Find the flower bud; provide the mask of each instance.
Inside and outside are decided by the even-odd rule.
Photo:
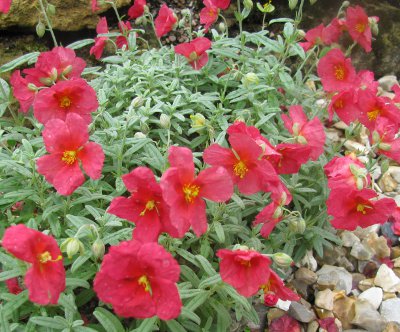
[[[79,252],[81,253],[79,254],[83,254],[84,250],[84,248],[83,244],[79,239],[75,238],[68,238],[61,244],[60,248],[62,252],[66,252],[69,259],[70,258],[71,258]]]
[[[171,125],[170,118],[169,116],[165,114],[161,114],[160,119],[160,126],[163,128],[168,129],[170,126]]]
[[[283,211],[281,207],[279,205],[274,212],[274,214],[272,216],[273,219],[276,219],[281,217],[283,213]]]
[[[369,17],[369,23],[371,30],[372,34],[375,36],[377,36],[379,33],[378,18],[374,16],[375,17]]]
[[[242,82],[245,87],[249,87],[251,85],[258,85],[260,80],[256,74],[252,72],[251,72],[249,73],[248,73],[243,77]]]
[[[201,114],[199,113],[194,114],[196,115],[191,115],[190,118],[192,121],[191,127],[194,128],[200,128],[205,126],[206,121],[205,117]]]
[[[253,1],[251,0],[244,0],[243,2],[245,9],[250,10],[252,9],[253,5]]]
[[[49,86],[53,84],[55,82],[50,78],[46,78],[42,77],[38,80],[42,83],[47,86]]]
[[[181,10],[181,15],[184,16],[191,16],[191,13],[189,9],[185,8],[186,9]]]
[[[226,27],[225,23],[221,22],[222,23],[219,23],[218,27],[219,31],[223,33],[224,32],[226,31]]]
[[[143,133],[147,135],[150,131],[150,129],[148,125],[146,124],[148,123],[141,123],[140,128],[140,129]]]
[[[342,6],[344,8],[346,8],[350,6],[350,1],[343,1]]]
[[[140,96],[138,96],[134,98],[131,103],[131,107],[135,108],[139,108],[140,107],[144,104],[144,99]]]
[[[103,242],[100,238],[97,238],[95,242],[93,243],[92,247],[92,251],[95,258],[99,260],[103,258],[105,251],[105,246]]]
[[[298,0],[289,0],[289,7],[291,10],[295,9],[298,3]]]
[[[378,132],[377,131],[373,131],[372,135],[373,143],[378,143],[380,140],[380,136]]]
[[[364,187],[364,179],[359,177],[357,178],[356,179],[356,186],[358,190],[362,190]]]
[[[46,12],[50,15],[53,16],[56,14],[56,8],[55,6],[51,4],[47,4]]]
[[[379,149],[386,151],[390,151],[391,149],[391,145],[387,143],[380,143],[378,146]]]
[[[38,89],[35,84],[31,83],[28,83],[27,88],[32,91],[37,92],[38,90]]]
[[[301,39],[302,39],[306,36],[306,32],[302,29],[298,29],[297,32],[297,36]]]
[[[300,124],[296,122],[296,123],[293,124],[292,128],[293,134],[294,136],[298,136],[299,134],[300,128]]]
[[[291,218],[290,218],[288,226],[289,230],[297,234],[302,234],[304,233],[306,228],[306,224],[304,219],[300,217],[293,217]]]
[[[45,25],[40,21],[39,21],[36,26],[36,33],[40,39],[41,38],[44,36],[46,29]]]
[[[53,67],[51,71],[50,77],[49,77],[52,81],[53,82],[57,81],[58,77],[58,73],[57,69]]]
[[[67,75],[72,71],[73,67],[72,65],[69,65],[63,70],[62,75],[65,76]]]
[[[134,135],[134,138],[142,138],[142,139],[147,137],[144,133],[140,132],[136,132]]]
[[[301,145],[306,145],[308,142],[306,138],[304,136],[300,135],[298,137],[297,135],[297,139],[296,137],[298,143],[303,144]]]
[[[279,266],[283,268],[291,267],[290,266],[294,263],[292,258],[286,254],[281,252],[280,252],[272,255],[272,258],[275,263]]]

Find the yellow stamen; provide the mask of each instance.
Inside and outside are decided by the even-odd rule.
[[[246,260],[242,259],[241,261],[240,259],[240,264],[245,266],[247,267],[251,267],[251,262],[250,260]]]
[[[60,159],[64,162],[69,165],[71,165],[76,161],[77,157],[77,151],[64,151],[63,155],[64,156]]]
[[[151,211],[156,207],[155,202],[154,200],[151,200],[147,202],[145,208],[140,214],[140,216],[144,216],[147,211]]]
[[[366,30],[366,25],[363,23],[358,23],[357,25],[356,23],[355,29],[357,32],[362,33]]]
[[[194,199],[198,196],[200,191],[200,187],[192,184],[187,184],[183,186],[183,192],[185,196],[185,199],[187,203],[193,203]]]
[[[334,106],[335,109],[342,109],[344,105],[343,102],[343,100],[341,99],[337,99],[339,100],[335,101]]]
[[[65,96],[61,97],[63,98],[60,98],[59,102],[59,106],[62,108],[69,108],[71,105],[71,99],[69,97]]]
[[[151,286],[149,281],[146,275],[142,275],[138,280],[138,284],[143,287],[146,292],[151,292]]]
[[[341,65],[336,65],[335,67],[334,65],[334,70],[335,70],[334,74],[336,78],[336,79],[340,80],[344,80],[345,76],[345,70],[343,66]]]
[[[361,212],[364,216],[367,212],[365,210],[365,208],[368,208],[368,206],[358,203],[356,208],[357,212]]]
[[[189,55],[189,59],[191,63],[192,62],[198,59],[199,57],[198,55],[195,51],[193,52]]]
[[[60,255],[55,259],[53,260],[51,255],[50,252],[46,251],[44,252],[38,256],[38,259],[40,263],[44,264],[48,262],[56,262],[60,260],[62,260],[62,256]]]
[[[234,165],[234,171],[235,175],[243,179],[246,174],[248,171],[248,169],[245,163],[241,160],[240,160],[235,164]]]
[[[375,121],[379,115],[380,115],[381,111],[380,109],[375,109],[369,112],[367,112],[367,116],[370,121]]]

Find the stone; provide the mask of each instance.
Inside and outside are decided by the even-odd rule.
[[[392,269],[389,268],[386,264],[382,264],[379,268],[377,272],[376,276],[374,280],[375,285],[381,287],[384,291],[389,292],[393,292],[397,291],[400,292],[400,278],[396,276]]]
[[[340,235],[340,237],[342,241],[342,245],[345,247],[353,247],[353,246],[356,242],[360,242],[360,239],[352,232],[345,230]]]
[[[324,284],[328,286],[332,286],[333,283],[333,289],[338,290],[344,290],[348,295],[352,289],[352,276],[347,270],[342,267],[338,267],[329,265],[325,265],[317,272],[318,278],[317,282],[320,286]],[[325,287],[330,288],[332,287]],[[323,282],[323,284],[320,283]]]
[[[345,296],[335,298],[334,303],[334,307],[333,312],[335,316],[339,319],[343,327],[343,329],[350,329],[352,326],[351,322],[353,319],[355,315],[355,300],[344,295]]]
[[[363,244],[359,242],[355,242],[351,250],[350,255],[354,257],[359,260],[365,260],[365,261],[369,260],[373,257],[373,253],[372,250],[367,247]]]
[[[387,222],[381,225],[381,231],[383,236],[391,241],[391,245],[393,246],[397,246],[399,243],[399,236],[393,233],[392,224],[391,222]]]
[[[358,299],[355,303],[355,315],[352,321],[352,323],[365,329],[371,332],[381,332],[383,329],[385,324],[385,320],[381,317],[378,311],[374,309],[372,305],[366,300],[362,299]]]
[[[383,176],[379,179],[378,184],[379,186],[383,192],[392,192],[396,191],[398,185],[398,181],[397,183],[388,172],[387,172],[383,174]]]
[[[306,332],[317,332],[319,327],[319,323],[317,321],[313,321],[311,322],[307,325],[307,329]]]
[[[398,258],[393,259],[393,263],[395,268],[400,268],[400,257],[396,257]]]
[[[308,298],[309,294],[309,286],[301,280],[295,279],[290,282],[290,283],[295,289],[297,293],[298,293],[304,298]]]
[[[52,20],[53,28],[62,31],[76,31],[87,28],[94,29],[99,21],[97,14],[92,12],[91,9],[90,1],[84,0],[52,0],[50,3],[56,7],[56,15]],[[27,0],[13,0],[10,11],[7,15],[0,14],[0,29],[4,29],[16,26],[34,29],[38,21],[37,1]],[[131,0],[117,0],[117,5],[118,7],[130,5]],[[110,8],[110,5],[104,7],[105,10]]]
[[[386,326],[384,330],[382,331],[385,332],[400,332],[400,324],[393,322],[389,322]]]
[[[334,317],[334,315],[332,311],[316,307],[314,309],[319,319],[332,318]]]
[[[364,153],[367,151],[367,148],[362,144],[352,140],[346,140],[344,143],[344,147],[349,151],[351,152]]]
[[[315,297],[315,304],[320,308],[332,311],[333,309],[334,293],[329,289],[325,289],[325,290],[317,292],[316,296]]]
[[[308,250],[305,255],[301,261],[299,266],[302,266],[307,268],[314,272],[317,270],[318,266],[316,259],[314,258],[312,250]]]
[[[382,301],[383,297],[383,292],[381,288],[377,287],[371,287],[365,291],[360,294],[358,298],[359,299],[367,300],[372,306],[376,311],[379,307]]]
[[[328,142],[329,141],[333,143],[337,143],[340,142],[342,134],[340,131],[334,128],[326,128],[325,131]]]
[[[267,317],[268,325],[270,325],[272,321],[281,317],[286,314],[286,312],[280,309],[276,308],[270,308],[267,313]]]
[[[400,166],[389,166],[388,170],[387,171],[392,177],[396,182],[400,184]]]
[[[392,258],[395,259],[400,257],[400,246],[398,246],[390,248],[392,249]]]
[[[303,282],[307,285],[311,285],[315,283],[316,282],[318,278],[317,274],[309,269],[302,267],[295,272],[294,276],[296,280],[299,280]]]
[[[293,301],[290,306],[288,313],[291,317],[299,321],[304,323],[308,323],[316,319],[316,316],[313,310],[310,309],[305,305],[299,302]]]
[[[384,292],[383,295],[383,301],[390,299],[397,298],[396,293],[392,292]]]
[[[337,259],[337,264],[341,267],[345,268],[347,271],[352,272],[356,269],[355,268],[353,264],[346,258],[348,257],[342,256]]]
[[[362,274],[360,273],[352,273],[353,287],[352,287],[354,292],[355,287],[356,288],[360,288],[358,287],[360,282],[361,281],[363,280],[367,278]]]
[[[361,242],[365,246],[363,247],[369,248],[374,252],[378,259],[382,259],[388,257],[390,257],[390,249],[384,236],[379,236],[375,233],[371,233]]]
[[[375,276],[378,269],[378,263],[375,261],[368,261],[364,266],[364,267],[362,270],[362,272],[366,277],[371,278]],[[362,262],[366,262],[364,261],[359,261]]]
[[[362,291],[364,291],[374,286],[374,278],[368,278],[370,279],[365,279],[360,281],[358,285],[358,288]]]
[[[398,276],[400,279],[400,267],[396,267],[394,268],[393,269],[393,270],[397,277]]]
[[[391,91],[391,87],[396,84],[398,84],[397,77],[394,75],[385,75],[378,80],[379,84],[379,85],[383,90],[387,91]]]
[[[378,233],[380,229],[380,225],[378,224],[377,224],[365,228],[357,227],[354,233],[360,240],[362,240],[367,237],[370,233]]]
[[[400,298],[392,298],[394,299],[390,299],[383,301],[381,307],[380,312],[382,316],[386,321],[391,322],[395,322],[400,323]]]

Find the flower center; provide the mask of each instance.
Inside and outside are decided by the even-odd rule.
[[[138,284],[143,287],[146,292],[151,292],[151,286],[149,281],[146,275],[142,275],[138,280]]]
[[[51,255],[49,251],[46,251],[39,255],[38,254],[38,259],[40,263],[44,264],[48,262],[56,262],[62,259],[62,256],[60,255],[55,259],[53,260]]]
[[[77,151],[64,151],[62,159],[62,161],[69,165],[71,165],[76,162],[77,156]]]
[[[366,30],[366,25],[363,23],[358,23],[357,25],[356,23],[355,29],[357,32],[362,33]]]
[[[251,267],[251,261],[249,260],[241,259],[240,262],[240,264],[246,267]]]
[[[235,175],[243,179],[246,174],[248,171],[248,169],[245,163],[241,160],[238,161],[238,162],[234,164],[234,171]]]
[[[344,105],[343,100],[341,99],[337,99],[339,100],[335,101],[334,106],[335,109],[342,109]]]
[[[381,112],[381,110],[379,109],[375,109],[369,112],[367,112],[367,116],[370,121],[375,121]]]
[[[196,185],[191,184],[187,184],[183,186],[183,192],[185,196],[185,199],[187,203],[193,203],[193,200],[199,195],[200,187]]]
[[[190,62],[196,61],[199,57],[197,53],[194,51],[191,53],[190,52],[189,58]]]
[[[140,216],[144,216],[147,211],[152,211],[156,206],[155,201],[153,200],[151,200],[146,203],[145,208],[140,214]]]
[[[357,204],[356,210],[364,215],[367,213],[366,209],[371,208],[370,206],[359,203],[360,204]]]
[[[343,66],[344,65],[335,65],[334,68],[334,75],[336,78],[336,79],[340,80],[344,80],[345,76],[345,70]]]
[[[71,105],[71,99],[69,97],[65,96],[64,96],[59,99],[59,106],[62,108],[69,108]]]

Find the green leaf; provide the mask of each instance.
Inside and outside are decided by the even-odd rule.
[[[118,318],[106,309],[99,307],[97,307],[94,312],[94,315],[107,332],[125,332],[125,330]]]
[[[85,39],[74,42],[66,46],[66,47],[74,50],[84,47],[88,45],[90,45],[94,43],[94,39],[90,39]]]
[[[214,268],[213,268],[211,264],[206,258],[201,255],[195,255],[196,259],[201,265],[204,270],[209,276],[213,276],[217,274],[217,273]]]
[[[0,281],[5,281],[12,278],[20,276],[23,274],[20,268],[17,268],[12,270],[1,272],[0,275]]]
[[[9,323],[4,314],[2,305],[0,305],[0,331],[5,332],[11,332],[10,326]]]
[[[4,73],[12,70],[19,66],[28,62],[36,61],[37,57],[39,56],[40,52],[33,52],[24,55],[5,64],[0,67],[0,73]]]
[[[170,320],[166,321],[166,324],[169,330],[169,331],[174,332],[187,332],[186,330],[178,321],[174,320]]]
[[[224,230],[220,222],[215,222],[213,223],[214,227],[217,237],[219,243],[224,243],[225,241],[225,235]]]
[[[189,301],[185,304],[185,308],[189,311],[194,311],[201,305],[209,298],[209,292],[205,292],[201,293]]]
[[[74,289],[80,287],[87,289],[91,288],[90,287],[90,284],[86,281],[80,278],[66,278],[66,287],[71,287],[69,288]]]
[[[154,318],[151,318],[143,320],[139,327],[136,329],[129,332],[150,332],[155,331],[155,329],[159,330],[156,325],[156,323],[158,320],[158,318],[156,317],[152,317]]]
[[[68,324],[66,320],[63,318],[59,316],[53,317],[45,317],[38,316],[34,317],[31,317],[29,321],[37,325],[45,327],[52,328],[58,330],[63,330],[64,328],[68,328]]]

